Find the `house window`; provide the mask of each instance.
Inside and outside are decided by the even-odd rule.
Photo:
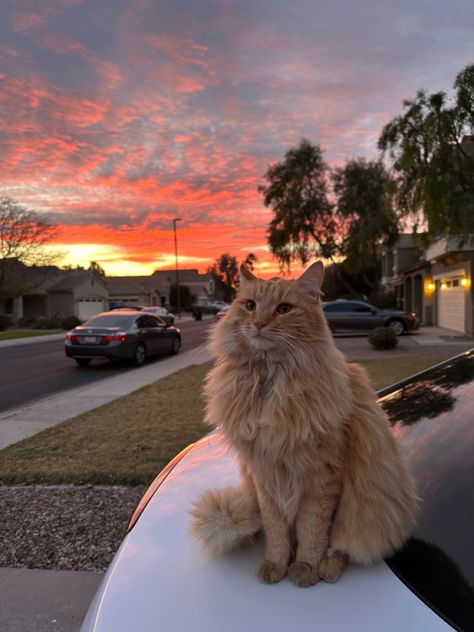
[[[14,303],[13,298],[10,297],[5,299],[5,314],[13,314],[14,308]]]
[[[459,279],[454,279],[452,282],[452,286],[454,287],[458,287],[459,285]]]

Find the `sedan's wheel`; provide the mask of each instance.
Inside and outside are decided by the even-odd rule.
[[[405,329],[404,323],[400,320],[396,319],[390,321],[387,326],[398,336],[400,336],[404,333]]]
[[[75,358],[76,363],[80,366],[81,366],[85,367],[89,365],[91,361],[91,359],[85,358]]]
[[[136,348],[135,350],[134,357],[134,365],[139,366],[143,365],[146,359],[146,349],[144,344],[143,343],[139,343]]]
[[[178,336],[174,336],[171,349],[170,354],[174,355],[178,353],[180,351],[181,345],[181,341],[179,337]]]

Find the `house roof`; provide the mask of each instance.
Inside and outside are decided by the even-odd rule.
[[[7,259],[2,261],[2,267],[4,278],[2,290],[2,294],[6,296],[10,295],[13,296],[29,294],[44,294],[66,273],[55,266],[27,266],[17,259]]]
[[[147,294],[154,289],[147,284],[142,282],[138,283],[134,280],[143,278],[146,279],[149,277],[107,277],[107,282],[110,295],[119,294]]]
[[[106,285],[106,281],[96,271],[89,269],[87,270],[71,270],[61,271],[63,274],[62,278],[52,285],[49,286],[48,291],[53,292],[69,292],[78,287],[92,276],[93,277]]]
[[[167,269],[163,270],[157,270],[148,276],[107,277],[110,294],[125,294],[148,293],[153,291],[157,291],[162,295],[168,294],[171,284],[176,283],[176,269]],[[193,290],[202,292],[206,283],[212,278],[212,274],[200,274],[197,269],[179,269],[179,280],[180,284],[192,286]]]
[[[179,269],[179,279],[180,283],[207,283],[212,277],[211,273],[200,274],[197,269]],[[155,270],[155,271],[151,276],[157,279],[166,279],[172,283],[176,283],[176,269],[159,270]]]

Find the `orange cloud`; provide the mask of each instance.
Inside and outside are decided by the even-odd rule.
[[[106,265],[153,267],[167,265],[174,253],[172,218],[178,217],[180,252],[185,262],[203,269],[226,250],[242,259],[250,250],[259,255],[262,275],[279,272],[267,248],[266,232],[271,216],[257,191],[269,163],[282,159],[286,150],[305,136],[324,146],[326,159],[333,165],[357,155],[376,156],[376,140],[383,125],[399,112],[401,101],[423,85],[432,90],[447,89],[457,70],[472,58],[472,35],[469,29],[470,0],[459,0],[459,13],[442,8],[428,17],[415,5],[407,7],[408,17],[391,4],[381,13],[367,0],[337,12],[328,7],[274,1],[271,21],[264,4],[219,2],[163,3],[136,0],[132,3],[98,3],[79,0],[16,0],[2,8],[2,42],[0,46],[1,173],[0,192],[49,215],[62,227],[59,242],[69,247],[73,257],[103,258]],[[444,35],[442,48],[426,24],[436,33],[443,31],[443,20],[448,20],[452,41]]]

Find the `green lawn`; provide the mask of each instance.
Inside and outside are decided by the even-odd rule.
[[[60,333],[60,330],[39,330],[35,331],[10,331],[0,332],[0,341],[5,340],[24,338],[49,335],[53,334]]]
[[[210,364],[190,367],[104,406],[74,418],[0,451],[0,483],[49,483],[148,484],[169,461],[188,444],[198,439],[209,430],[203,423],[203,404],[200,393],[203,379]],[[367,369],[376,389],[390,384],[440,361],[443,358],[425,358],[393,357],[389,361],[385,358],[360,361]]]

